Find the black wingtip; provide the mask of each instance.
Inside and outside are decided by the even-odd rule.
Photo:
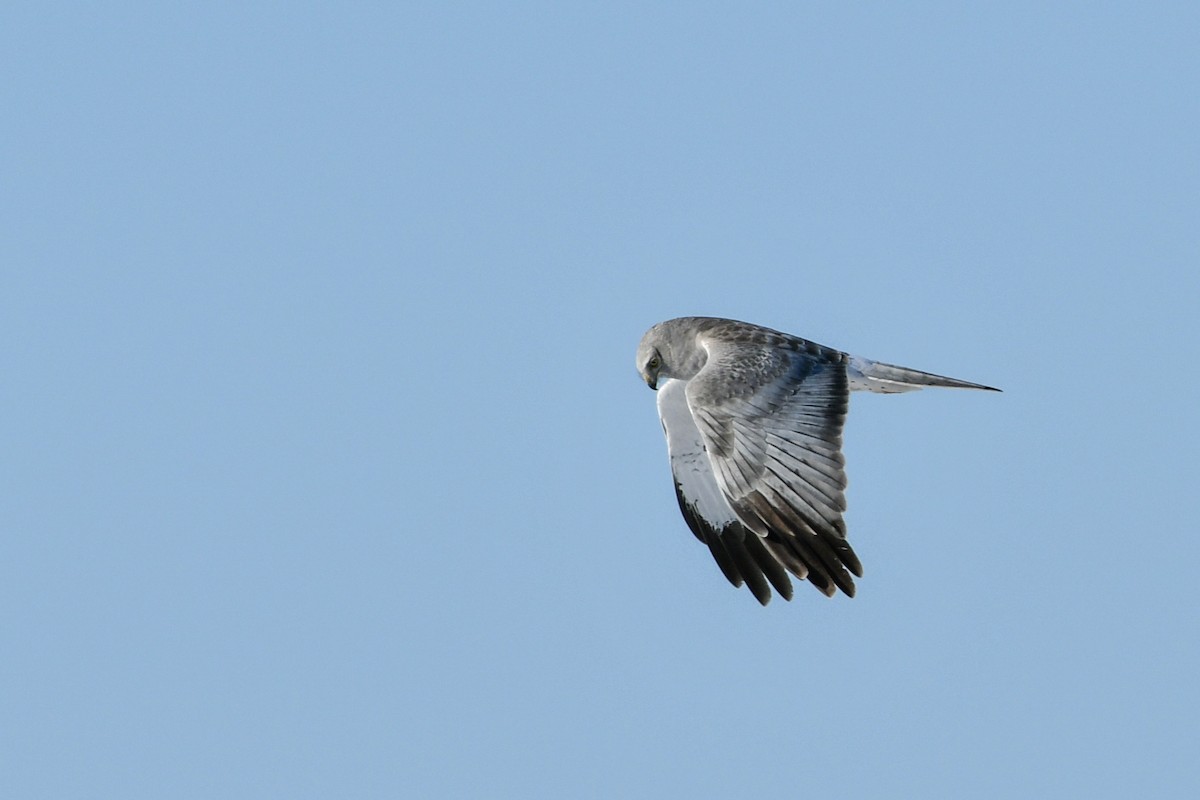
[[[744,511],[756,515],[768,531],[767,541],[776,540],[772,552],[790,552],[792,557],[783,559],[783,565],[791,569],[798,577],[805,578],[826,596],[831,597],[839,590],[853,598],[855,589],[851,573],[861,576],[862,566],[849,544],[840,534],[842,525],[835,524],[832,531],[821,532],[782,496],[776,493],[777,507],[761,492],[754,492],[745,499]],[[796,569],[796,562],[803,565],[802,569]]]
[[[725,539],[726,547],[741,574],[745,581],[747,587],[761,604],[765,606],[771,600],[771,590],[767,580],[746,548],[746,539],[753,537],[753,533],[746,531],[741,539],[731,535]]]
[[[784,566],[774,557],[765,545],[764,540],[754,533],[748,532],[743,540],[747,550],[759,568],[775,590],[786,600],[792,600],[793,590],[791,581]]]
[[[715,561],[722,573],[731,584],[738,588],[742,587],[744,582],[737,566],[727,549],[720,534],[710,532],[706,536],[706,542]]]

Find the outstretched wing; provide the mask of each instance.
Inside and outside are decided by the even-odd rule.
[[[687,405],[704,444],[713,475],[723,497],[743,527],[758,535],[775,560],[798,578],[806,579],[830,597],[839,589],[853,597],[853,576],[863,574],[860,562],[846,540],[843,517],[846,480],[841,445],[849,392],[845,355],[801,340],[774,338],[770,341],[707,341],[709,356],[706,365],[686,386]]]
[[[767,580],[786,599],[792,598],[792,586],[788,576],[757,535],[746,530],[729,504],[716,479],[701,434],[688,407],[685,382],[673,379],[665,382],[657,391],[657,404],[667,442],[676,495],[683,516],[694,535],[709,548],[721,571],[732,584],[739,587],[745,582],[758,600],[765,605],[772,595]]]

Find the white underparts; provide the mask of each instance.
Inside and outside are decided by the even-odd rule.
[[[739,520],[721,492],[699,430],[695,423],[686,399],[686,382],[671,378],[657,389],[657,403],[666,438],[672,471],[685,500],[708,525],[718,531]]]

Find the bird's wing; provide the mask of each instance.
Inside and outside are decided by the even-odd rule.
[[[705,342],[710,356],[701,371],[686,385],[686,399],[721,494],[743,527],[758,535],[776,561],[797,577],[807,579],[830,597],[839,589],[853,597],[853,575],[862,576],[861,564],[846,540],[843,518],[846,479],[841,448],[843,422],[849,405],[846,355],[799,339],[772,337],[767,342],[740,340]]]
[[[708,546],[721,571],[732,584],[739,587],[745,582],[758,600],[765,605],[771,596],[768,580],[786,600],[792,597],[791,580],[757,535],[746,531],[718,484],[701,435],[688,406],[685,382],[671,378],[657,389],[657,405],[665,434],[678,503],[688,526],[699,540]]]

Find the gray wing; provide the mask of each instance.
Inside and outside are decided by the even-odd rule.
[[[693,534],[708,547],[721,571],[733,585],[739,587],[746,583],[759,602],[765,605],[771,597],[769,582],[786,599],[792,599],[792,586],[787,574],[757,535],[747,532],[727,500],[716,478],[702,437],[687,403],[685,382],[672,379],[657,389],[657,404],[666,439],[677,499],[683,516]]]
[[[845,478],[841,439],[849,392],[845,354],[798,340],[774,340],[768,343],[736,341],[710,345],[707,365],[687,385],[686,396],[695,424],[704,441],[712,471],[726,501],[744,527],[757,535],[777,562],[798,578],[806,579],[830,597],[839,589],[853,597],[855,587],[851,575],[862,576],[861,564],[847,542],[843,519]]]

